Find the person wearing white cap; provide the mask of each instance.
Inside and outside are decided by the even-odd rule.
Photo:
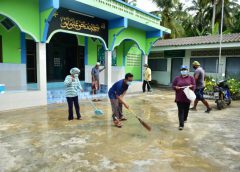
[[[95,66],[96,67],[93,67],[91,72],[92,78],[92,93],[93,95],[97,93],[97,92],[100,88],[99,76],[100,72],[102,72],[105,68],[105,67],[101,69],[100,68],[99,70],[100,64],[98,61]],[[93,99],[93,101],[97,101],[99,100]]]
[[[143,94],[145,92],[146,86],[147,85],[148,92],[151,92],[151,88],[150,84],[151,78],[151,70],[148,65],[149,64],[145,64],[144,66],[145,68],[144,75],[144,79],[142,87]]]
[[[70,74],[72,75],[67,75],[64,81],[65,89],[66,93],[66,97],[68,105],[68,114],[69,112],[68,121],[73,120],[73,104],[74,104],[78,120],[81,120],[80,109],[78,101],[78,91],[81,90],[79,91],[83,92],[83,89],[80,83],[79,78],[78,78],[80,73],[80,69],[79,69],[75,67],[70,70]]]

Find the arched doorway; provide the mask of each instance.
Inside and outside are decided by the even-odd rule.
[[[142,61],[143,51],[139,46],[138,42],[134,41],[136,40],[129,39],[125,39],[118,45],[114,48],[114,50],[117,49],[117,55],[122,55],[122,64],[124,67],[125,65],[125,73],[132,73],[134,76],[134,80],[138,81],[142,81]],[[119,50],[123,52],[121,54],[118,52]],[[117,58],[119,60],[121,60],[121,59]],[[114,59],[114,56],[113,57]]]
[[[51,39],[51,40],[47,46],[47,81],[50,82],[61,82],[64,80],[65,76],[69,74],[70,69],[74,67],[77,67],[81,69],[81,73],[80,80],[84,80],[84,47],[82,46],[78,46],[78,41],[76,35],[67,33],[57,32]]]
[[[0,83],[5,85],[7,91],[30,90],[34,89],[38,89],[37,86],[37,68],[36,63],[37,59],[36,54],[36,41],[32,34],[24,31],[19,24],[15,22],[15,20],[5,15],[0,14]]]

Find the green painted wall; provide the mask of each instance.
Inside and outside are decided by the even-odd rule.
[[[124,55],[123,54],[124,48],[124,44],[119,45],[121,46],[116,47],[117,51],[116,49],[117,53],[117,66],[123,66],[123,61]]]
[[[40,27],[41,25],[40,34],[40,38],[42,41],[43,38],[45,26],[46,21],[47,21],[49,16],[51,13],[53,9],[54,8],[50,8],[50,9],[45,10],[40,13]]]
[[[146,53],[146,32],[135,28],[129,27],[123,31],[117,36],[114,45],[114,47],[118,46],[126,39],[130,39],[135,41],[139,46],[141,50],[145,53]],[[118,33],[120,29],[118,28],[114,29],[109,30],[109,45],[110,49],[113,42],[114,34],[116,34]]]
[[[40,36],[39,17],[39,1],[37,0],[0,0],[0,14],[6,15],[6,16],[10,18],[17,23],[22,30],[27,33],[34,37],[39,41]]]
[[[126,63],[125,72],[128,73],[130,72],[131,73],[134,75],[134,80],[136,81],[140,81],[142,78],[142,71],[141,71],[142,69],[141,64],[142,66],[141,60],[142,62],[142,53],[136,45],[134,45],[129,51],[126,58]],[[132,60],[133,56],[135,56],[137,59]]]
[[[81,46],[85,46],[85,37],[80,35],[77,35],[78,45]]]
[[[20,64],[21,62],[21,54],[20,47],[21,49],[20,38],[20,31],[15,25],[11,30],[7,31],[0,23],[0,35],[2,35],[2,40],[3,58],[3,63],[13,63]]]
[[[98,46],[101,46],[102,45],[99,40],[93,41],[92,38],[88,38],[88,65],[95,65],[97,61],[97,55],[98,57],[97,50]]]

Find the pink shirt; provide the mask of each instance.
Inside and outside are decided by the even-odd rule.
[[[174,80],[172,84],[172,87],[176,92],[175,102],[188,103],[190,103],[190,101],[186,96],[184,92],[183,93],[184,88],[182,88],[178,90],[176,90],[175,86],[181,87],[190,86],[188,85],[193,85],[193,88],[190,89],[194,90],[195,88],[195,79],[191,76],[187,75],[189,76],[184,77],[180,76],[177,76]]]

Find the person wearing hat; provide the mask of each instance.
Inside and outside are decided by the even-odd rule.
[[[148,92],[151,92],[151,88],[150,84],[151,78],[151,70],[148,65],[149,64],[145,64],[144,66],[145,68],[144,75],[144,79],[142,87],[143,94],[144,93],[146,89],[146,84],[147,86]]]
[[[79,80],[80,69],[79,69],[75,67],[70,70],[70,75],[67,75],[64,81],[66,96],[67,101],[68,105],[68,119],[69,121],[74,119],[73,114],[73,104],[74,104],[78,120],[81,120],[80,108],[79,106],[78,97],[78,93],[79,89],[82,93],[83,91],[83,90]]]
[[[92,93],[93,95],[97,93],[97,92],[100,88],[99,77],[100,72],[101,72],[106,68],[104,67],[103,69],[99,69],[100,65],[100,64],[98,61],[95,66],[96,67],[93,67],[91,72],[92,80]],[[93,99],[93,101],[98,101],[97,99]]]
[[[184,122],[188,121],[187,120],[190,106],[190,101],[186,96],[183,90],[187,87],[189,86],[193,91],[195,88],[195,81],[193,77],[188,74],[188,67],[184,65],[183,64],[180,68],[180,71],[181,75],[176,77],[173,82],[172,85],[172,87],[175,91],[175,101],[177,105],[178,109],[179,126],[179,130],[183,130],[184,126]]]
[[[194,105],[191,109],[191,110],[195,110],[196,112],[197,108],[197,105],[199,101],[203,101],[202,102],[207,108],[208,109],[204,112],[208,113],[212,110],[208,103],[204,98],[204,94],[205,82],[204,83],[205,77],[205,72],[203,68],[201,67],[199,62],[198,61],[194,61],[192,64],[193,68],[195,69],[194,76],[196,84],[196,88],[195,92],[196,96],[196,100],[194,101]]]

